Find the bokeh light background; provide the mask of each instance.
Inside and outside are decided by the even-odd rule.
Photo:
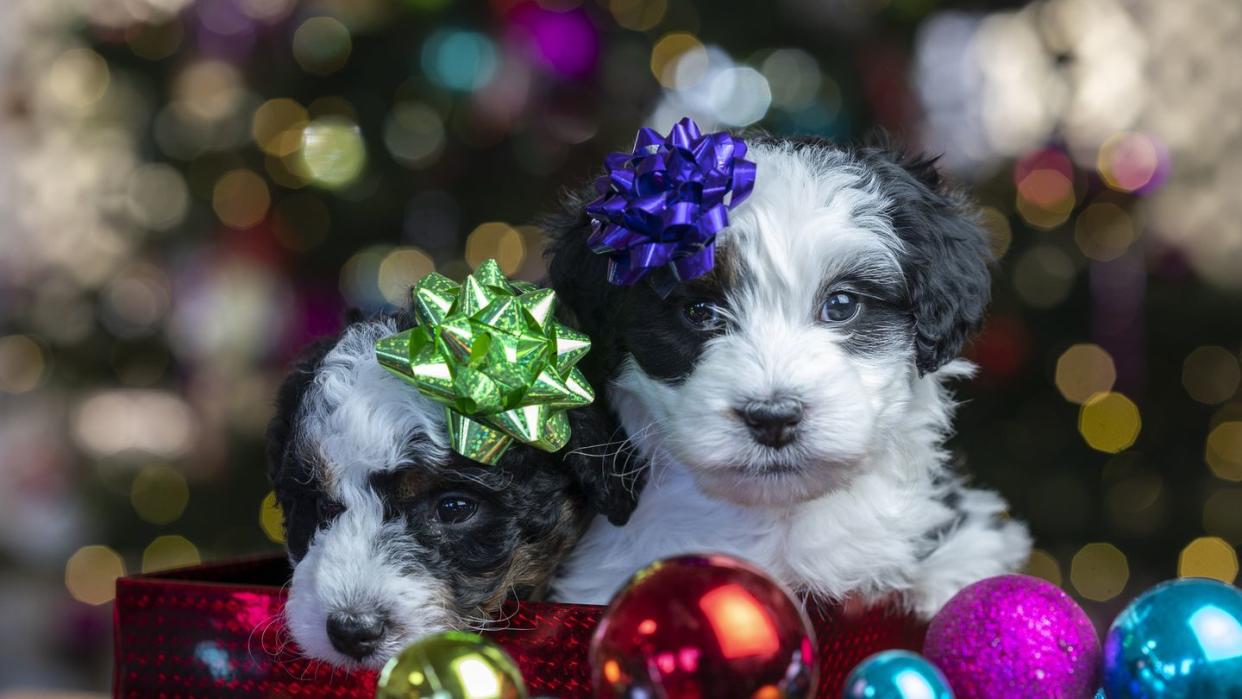
[[[278,547],[281,526],[263,473],[262,434],[285,362],[308,340],[336,330],[346,308],[380,309],[400,302],[409,283],[433,269],[458,278],[489,256],[518,278],[540,277],[542,235],[532,222],[644,123],[663,129],[685,113],[705,124],[855,138],[880,125],[918,146],[944,153],[943,169],[975,189],[1000,260],[990,321],[971,351],[982,373],[964,389],[957,446],[980,481],[1002,489],[1039,538],[1030,570],[1067,588],[1102,626],[1137,591],[1179,573],[1235,580],[1242,533],[1242,312],[1242,5],[1234,0],[1044,0],[998,3],[939,0],[545,0],[6,0],[0,4],[0,643],[0,686],[107,687],[112,583],[120,575]]]

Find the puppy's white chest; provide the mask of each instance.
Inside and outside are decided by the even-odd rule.
[[[919,560],[918,543],[931,512],[918,510],[934,508],[939,519],[948,514],[940,504],[914,497],[903,497],[874,476],[861,477],[851,493],[835,493],[789,508],[745,507],[711,499],[703,494],[683,467],[667,466],[648,485],[630,522],[620,529],[598,518],[568,561],[553,588],[556,599],[568,602],[604,604],[635,571],[660,558],[690,553],[724,553],[755,563],[798,593],[838,599],[853,594],[872,599],[908,589]]]
[[[647,485],[638,506],[628,524],[623,527],[613,526],[601,517],[596,519],[565,565],[553,588],[555,599],[566,602],[604,604],[633,573],[650,563],[666,557],[691,553],[723,553],[747,560],[783,577],[783,561],[790,524],[789,518],[768,516],[763,512],[709,499],[702,494],[684,469],[674,467],[661,470]]]
[[[684,467],[669,465],[659,471],[648,485],[630,522],[620,529],[598,518],[568,561],[553,590],[560,601],[604,604],[628,577],[647,564],[665,557],[691,553],[725,553],[757,564],[796,591],[835,599],[853,593],[876,597],[904,587],[916,562],[917,517],[905,518],[898,514],[905,506],[896,502],[878,503],[841,494],[829,495],[789,508],[741,506],[712,499],[702,493]]]

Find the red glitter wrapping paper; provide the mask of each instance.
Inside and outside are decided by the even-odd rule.
[[[114,615],[115,652],[114,697],[119,699],[225,697],[268,699],[289,697],[371,699],[375,690],[375,672],[348,672],[300,658],[281,621],[289,570],[284,558],[269,556],[118,579]],[[587,656],[591,635],[604,609],[597,606],[523,602],[506,608],[507,627],[487,634],[516,659],[532,695],[574,699],[592,696]],[[854,610],[835,608],[812,611],[822,663],[817,697],[837,699],[847,673],[865,656],[889,648],[920,649],[925,627],[909,617],[886,609]]]

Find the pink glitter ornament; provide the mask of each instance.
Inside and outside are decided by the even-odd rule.
[[[1083,610],[1061,589],[1041,579],[1020,575],[1005,575],[976,582],[956,594],[932,620],[925,640],[924,655],[943,671],[957,699],[991,699],[1017,697],[1028,699],[1091,699],[1098,688],[1100,645],[1095,629]]]

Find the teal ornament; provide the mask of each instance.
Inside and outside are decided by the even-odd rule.
[[[1107,635],[1104,650],[1104,692],[1108,699],[1222,699],[1242,697],[1242,592],[1231,585],[1210,579],[1188,578],[1162,583],[1140,595],[1114,621]]]
[[[916,653],[900,650],[891,650],[875,654],[860,662],[847,678],[844,686],[843,699],[953,699],[953,694],[943,674],[927,660]]]

